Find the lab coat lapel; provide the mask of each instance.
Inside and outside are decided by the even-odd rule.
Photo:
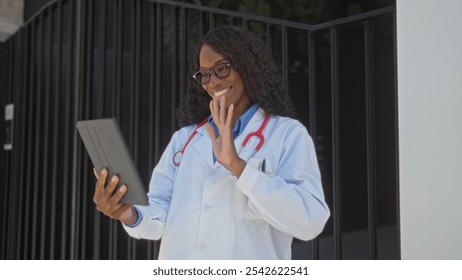
[[[197,136],[195,137],[201,137],[194,145],[194,147],[202,158],[209,166],[211,169],[214,164],[213,161],[212,147],[211,144],[211,140],[207,133],[205,129],[205,125],[204,125],[197,130]]]

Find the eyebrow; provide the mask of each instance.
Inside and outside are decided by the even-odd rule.
[[[218,65],[219,64],[226,63],[230,63],[228,59],[224,58],[224,59],[219,60],[210,68],[200,67],[200,70],[208,70]]]

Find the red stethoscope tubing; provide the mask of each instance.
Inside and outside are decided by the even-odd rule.
[[[186,148],[189,144],[192,139],[193,139],[197,132],[197,130],[207,122],[208,118],[206,118],[200,123],[198,125],[193,132],[189,137],[182,150],[176,152],[173,157],[173,162],[175,166],[179,166],[181,162],[182,155],[183,155]]]
[[[260,150],[260,149],[264,143],[265,139],[263,133],[263,131],[267,124],[269,120],[269,116],[271,116],[267,113],[263,122],[259,129],[256,131],[249,133],[244,140],[241,145],[241,149],[245,147],[252,136],[253,138],[254,136],[259,138],[259,142],[255,149],[255,153]]]
[[[253,152],[252,157],[263,145],[265,141],[264,134],[263,136],[263,131],[269,121],[270,115],[269,113],[266,113],[265,118],[262,124],[258,130],[250,133],[248,134],[242,143],[241,147],[241,151],[247,144],[251,137],[257,137],[259,138],[259,142],[255,149],[254,154]],[[198,129],[202,126],[207,122],[208,118],[207,118],[201,122],[195,129],[189,137],[185,144],[183,148],[175,153],[173,157],[173,162],[175,166],[179,166],[181,162],[182,157],[187,147],[196,134]]]

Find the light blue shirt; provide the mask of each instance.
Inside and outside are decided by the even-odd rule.
[[[247,125],[250,120],[253,116],[259,107],[255,102],[244,114],[243,113],[239,119],[238,119],[232,132],[233,134],[233,138],[235,139],[240,135]],[[219,136],[219,132],[217,127],[214,121],[212,116],[210,116],[208,122],[214,127],[216,135]],[[216,158],[214,154],[213,155],[213,160],[215,163],[216,159]]]
[[[258,106],[255,102],[245,113],[241,115],[239,119],[237,121],[233,130],[233,135],[234,139],[238,137],[242,132],[245,128],[250,120],[258,109]],[[219,135],[219,132],[217,127],[214,121],[212,116],[210,116],[208,120],[208,121],[215,129],[216,134]]]

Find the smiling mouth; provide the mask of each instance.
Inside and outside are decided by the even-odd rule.
[[[217,97],[220,96],[221,96],[227,93],[231,88],[232,87],[229,87],[227,88],[213,93],[213,95]]]

